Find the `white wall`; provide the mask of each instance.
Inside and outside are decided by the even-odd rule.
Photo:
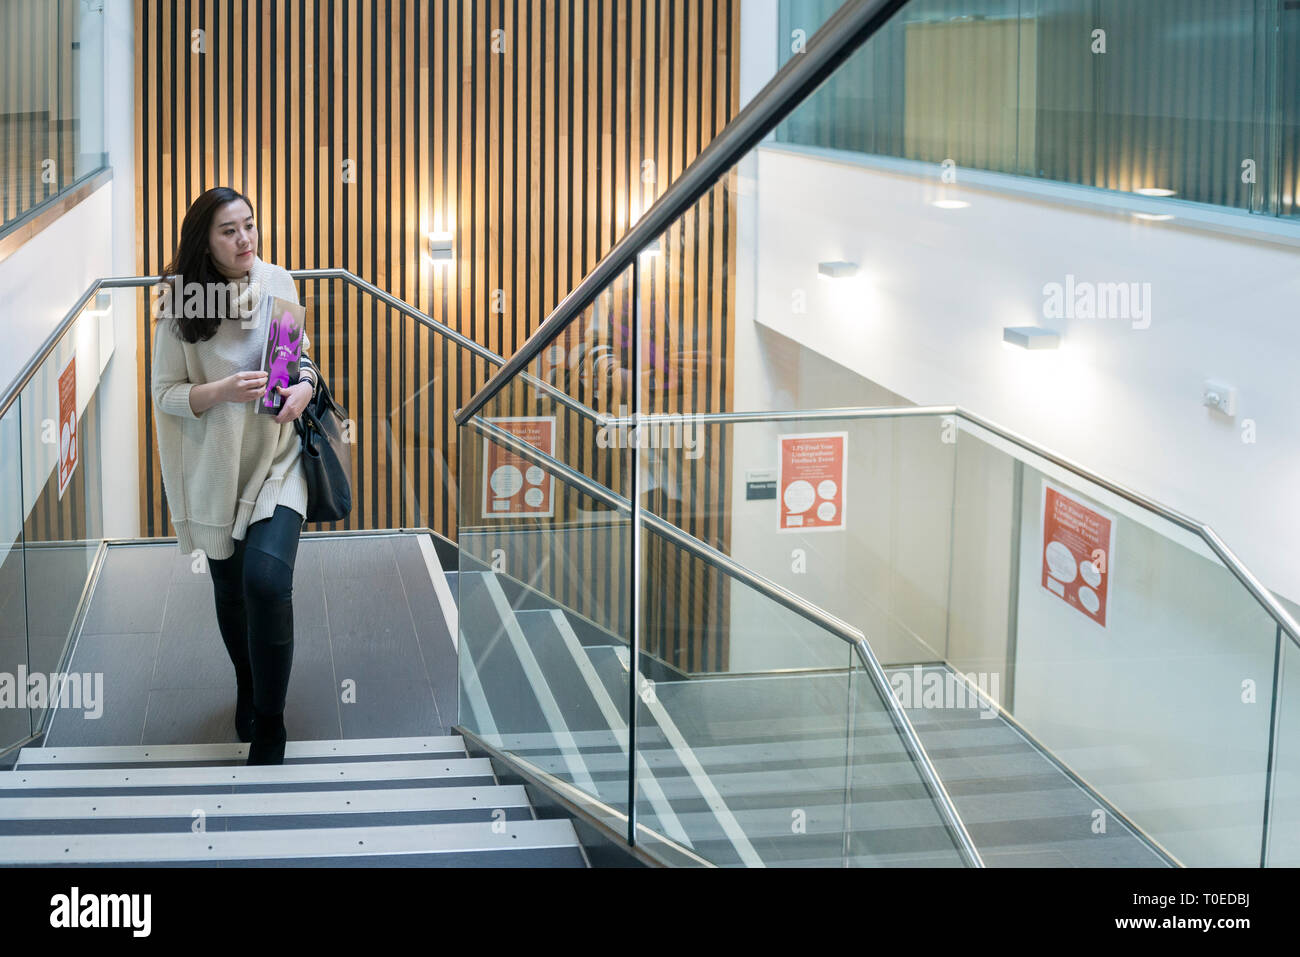
[[[83,292],[97,278],[113,273],[112,233],[113,182],[104,185],[59,218],[0,263],[0,299],[5,315],[5,348],[0,353],[0,380],[6,387],[43,343]]]
[[[938,209],[936,181],[926,176],[881,170],[760,147],[757,163],[753,226],[753,319],[917,404],[958,404],[1212,526],[1268,586],[1293,598],[1300,595],[1300,569],[1293,543],[1300,535],[1300,503],[1293,492],[1300,473],[1300,342],[1295,335],[1296,302],[1300,302],[1300,253],[1294,247],[1194,229],[1174,222],[1156,223],[971,187],[947,193],[971,203],[964,209]],[[1118,319],[1045,320],[1043,288],[1069,275],[1089,281],[1150,283],[1152,309],[1148,329]],[[1058,352],[1033,354],[1002,345],[1001,329],[1013,325],[1048,325],[1064,335]],[[1219,378],[1239,388],[1238,419],[1230,421],[1201,407],[1202,382]],[[826,260],[853,260],[864,267],[859,289],[816,281],[817,263]],[[807,291],[808,314],[791,310],[795,290]],[[1245,420],[1255,423],[1257,442],[1241,441]]]
[[[943,660],[945,656],[949,552],[955,446],[944,443],[938,418],[909,418],[896,421],[871,420],[735,425],[730,430],[732,471],[730,554],[748,567],[862,630],[879,658],[886,664]],[[831,408],[855,405],[892,406],[904,404],[898,396],[864,382],[831,361],[751,322],[739,326],[737,408]],[[746,500],[746,472],[777,467],[778,437],[784,433],[848,432],[848,475],[845,504],[850,526],[845,532],[803,534],[777,531],[778,512],[776,500]],[[845,666],[843,644],[747,588],[732,585],[729,669],[739,672],[781,668]]]

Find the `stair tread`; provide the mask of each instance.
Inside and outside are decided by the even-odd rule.
[[[262,859],[297,859],[514,850],[578,846],[576,834],[569,820],[549,819],[366,827],[212,832],[0,836],[0,861],[7,864],[175,862]]]
[[[304,784],[345,781],[385,780],[409,780],[456,777],[493,777],[491,762],[485,758],[442,758],[356,762],[288,764],[279,766],[202,766],[33,770],[21,769],[0,775],[0,797],[6,791],[56,788],[125,787],[182,787],[208,785],[234,786],[264,784]]]
[[[23,748],[18,757],[15,769],[46,768],[75,764],[149,763],[238,760],[247,757],[249,745],[241,743],[207,743],[197,744],[51,747]],[[463,739],[459,735],[441,736],[307,741],[291,741],[286,744],[285,760],[328,757],[363,757],[419,753],[442,754],[465,754]]]
[[[0,798],[0,820],[49,820],[178,817],[190,818],[197,808],[210,815],[226,816],[436,810],[478,807],[500,808],[529,806],[524,788],[516,784],[475,787],[415,788],[214,794],[195,795],[190,793],[120,796],[110,795]]]

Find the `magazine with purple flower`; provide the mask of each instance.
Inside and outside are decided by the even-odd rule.
[[[272,415],[279,414],[286,398],[276,390],[280,387],[288,388],[299,380],[299,370],[305,326],[305,309],[300,305],[272,296],[268,304],[267,336],[263,352],[262,370],[269,374],[265,393],[257,403],[257,412]]]

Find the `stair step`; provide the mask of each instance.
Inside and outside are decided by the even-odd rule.
[[[249,745],[241,743],[208,743],[210,744],[23,748],[18,757],[14,769],[34,769],[111,767],[115,765],[212,764],[243,762],[247,759]],[[459,735],[445,736],[309,741],[291,741],[286,744],[285,763],[326,760],[371,760],[379,757],[420,756],[444,756],[464,757],[466,753],[463,740]]]
[[[208,787],[256,790],[281,790],[311,787],[337,788],[343,786],[355,788],[362,782],[398,782],[475,779],[484,783],[496,784],[490,762],[487,758],[445,758],[440,760],[414,760],[292,764],[280,766],[200,766],[35,770],[18,770],[0,775],[0,796],[18,796],[18,792],[57,792],[64,790],[121,792],[127,789],[153,789],[167,791]]]
[[[83,823],[142,820],[181,819],[188,828],[196,810],[202,810],[208,818],[273,817],[328,814],[346,815],[422,811],[530,809],[523,786],[504,786],[427,788],[392,788],[369,790],[332,790],[317,792],[255,792],[196,795],[191,793],[129,796],[100,795],[88,796],[0,798],[0,827],[52,821],[79,821]]]
[[[545,610],[522,610],[514,613],[546,682],[552,690],[560,706],[567,729],[574,734],[586,731],[607,732],[611,726],[609,717],[604,713],[595,695],[604,691],[603,686],[593,689],[589,684],[582,665],[590,666],[575,635],[571,639],[573,647],[569,646],[556,618],[561,613]],[[615,703],[615,715],[625,723],[625,716]],[[594,681],[600,682],[591,669]]]
[[[495,576],[487,575],[467,575],[460,578],[460,608],[461,652],[469,654],[490,708],[492,722],[496,731],[507,732],[535,731],[549,726],[547,718],[516,650],[516,642],[522,640],[519,626]],[[481,726],[476,729],[481,733],[487,729]]]
[[[898,835],[899,840],[888,846],[882,847],[869,843],[870,836],[858,833],[851,836],[848,867],[894,868],[963,867],[961,857],[945,842],[924,846],[914,843],[916,838],[942,840],[937,832],[921,835]],[[800,845],[788,844],[779,848],[774,846],[770,839],[760,839],[755,842],[763,855],[765,868],[840,868],[844,866],[842,836],[827,835]],[[696,853],[707,859],[724,858],[730,849],[725,842],[708,841],[695,846]]]
[[[5,866],[172,863],[187,862],[295,861],[318,864],[322,861],[367,858],[399,858],[411,855],[471,854],[552,849],[578,849],[577,837],[569,820],[520,820],[378,827],[300,829],[295,830],[121,834],[33,835],[0,837],[0,862]]]

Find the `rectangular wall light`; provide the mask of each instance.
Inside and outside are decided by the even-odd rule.
[[[427,233],[428,249],[425,257],[431,262],[437,264],[450,263],[454,258],[452,233]]]
[[[837,261],[833,262],[823,262],[818,264],[818,273],[820,279],[842,279],[851,278],[857,275],[859,270],[858,264],[844,261]]]
[[[1029,350],[1047,350],[1060,348],[1060,335],[1052,330],[1039,327],[1003,327],[1003,341],[1010,344]]]

